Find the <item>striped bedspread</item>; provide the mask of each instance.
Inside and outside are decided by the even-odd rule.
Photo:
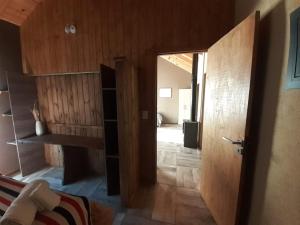
[[[74,196],[60,192],[56,192],[61,196],[61,204],[52,211],[48,211],[37,213],[35,220],[33,224],[36,225],[90,225],[90,208],[88,200],[84,197]],[[13,200],[17,197],[22,189],[26,184],[6,177],[0,176],[0,218],[2,217],[7,209],[10,205]]]

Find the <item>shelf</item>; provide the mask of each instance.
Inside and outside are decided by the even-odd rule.
[[[117,122],[117,119],[104,119],[104,122]]]
[[[117,155],[106,155],[107,158],[118,159],[119,159],[119,156]]]
[[[116,88],[102,88],[102,91],[116,91]]]
[[[0,94],[3,94],[8,93],[8,90],[0,90]]]
[[[17,144],[17,142],[18,141],[15,140],[7,142],[8,145],[12,145],[16,146]]]
[[[47,135],[38,136],[34,136],[18,140],[19,145],[20,144],[32,144],[36,143],[41,144],[48,144],[59,145],[68,146],[81,147],[95,149],[104,149],[103,139],[99,138],[91,137],[78,136],[70,135],[50,134],[45,134]]]
[[[11,111],[10,110],[2,114],[3,117],[11,117],[12,115]]]

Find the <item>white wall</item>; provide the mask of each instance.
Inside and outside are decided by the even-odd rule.
[[[164,119],[163,123],[177,123],[178,119],[179,89],[191,88],[191,83],[192,75],[184,70],[178,67],[164,59],[158,56],[157,73],[157,112],[162,114]],[[172,88],[172,98],[159,98],[159,88]]]

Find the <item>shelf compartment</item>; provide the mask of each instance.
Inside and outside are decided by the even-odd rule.
[[[107,158],[106,162],[106,166],[107,170],[106,169],[107,183],[107,194],[110,195],[119,195],[120,193],[120,184],[119,165],[119,159],[115,158]]]
[[[8,89],[3,89],[5,90],[0,90],[0,94],[3,94],[8,93]]]
[[[119,152],[118,149],[118,130],[117,123],[115,122],[104,122],[105,138],[105,146],[106,155],[117,156]]]
[[[116,88],[102,88],[102,91],[116,91]]]
[[[12,145],[17,146],[17,141],[15,140],[11,140],[13,141],[8,141],[7,143],[8,145]]]
[[[104,91],[103,94],[103,106],[104,116],[104,120],[116,120],[117,118],[117,110],[116,95],[116,91],[111,90],[109,91]]]
[[[11,117],[12,115],[11,110],[8,111],[4,113],[2,113],[2,116],[5,117]]]
[[[114,69],[111,68],[104,65],[101,65],[101,74],[102,86],[103,90],[105,88],[116,88],[116,80],[115,73]]]

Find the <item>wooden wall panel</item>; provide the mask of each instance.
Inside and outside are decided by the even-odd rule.
[[[75,125],[74,129],[79,125],[89,127],[98,127],[102,126],[102,116],[101,114],[102,110],[100,107],[101,103],[100,82],[100,74],[80,74],[78,75],[69,75],[53,76],[37,77],[36,82],[38,89],[39,103],[44,122],[45,121],[50,125],[51,129],[53,124]],[[92,129],[93,133],[97,130]]]
[[[100,74],[79,74],[77,75],[43,76],[35,78],[38,91],[39,102],[42,118],[47,124],[48,132],[56,134],[60,134],[75,135],[97,137],[102,137],[103,133],[102,111],[101,107]],[[63,156],[60,146],[52,145],[45,145],[45,154],[47,162],[51,165],[60,167],[63,166]],[[89,153],[92,166],[96,172],[101,173],[104,171],[104,161],[103,151],[96,151],[90,150]]]
[[[158,53],[165,53],[190,50],[201,50],[206,49],[227,32],[232,26],[234,12],[233,0],[185,0],[154,0],[150,1],[127,0],[45,0],[40,3],[35,10],[21,26],[23,65],[24,72],[35,75],[58,73],[93,71],[98,71],[101,63],[114,68],[114,57],[125,56],[139,68],[140,110],[149,110],[149,120],[141,120],[141,126],[143,130],[140,140],[142,151],[141,158],[143,162],[141,172],[145,181],[154,182],[156,178],[155,144],[156,96],[156,57]],[[78,31],[76,35],[67,35],[64,31],[64,25],[74,23]],[[78,120],[82,123],[81,111],[74,105],[70,114],[74,114],[70,119]],[[51,120],[55,120],[62,114],[57,114],[55,104],[50,114]],[[78,80],[69,77],[74,87]],[[77,99],[76,93],[70,92],[73,97]],[[49,86],[53,80],[47,78]],[[94,122],[92,117],[87,123]]]

